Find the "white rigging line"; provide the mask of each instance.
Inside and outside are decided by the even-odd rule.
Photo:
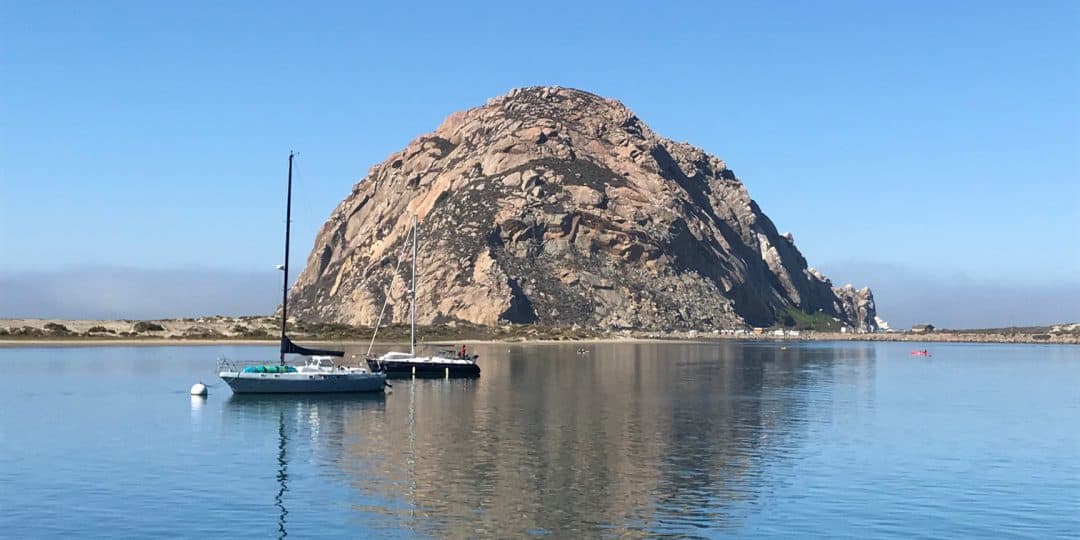
[[[381,320],[390,299],[389,291],[388,290],[383,305],[380,311],[366,355],[370,355],[376,338],[377,333],[381,324]],[[393,274],[393,276],[397,276],[400,269],[401,264],[405,259],[405,254],[410,244],[409,240],[403,243],[402,253],[399,256],[397,265]]]

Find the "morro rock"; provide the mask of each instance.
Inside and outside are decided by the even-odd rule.
[[[660,137],[619,102],[578,90],[554,87],[517,89],[478,108],[453,114],[433,133],[422,135],[370,171],[333,212],[319,233],[306,267],[291,291],[290,305],[298,317],[315,321],[373,325],[388,294],[391,300],[384,321],[407,322],[409,264],[399,265],[413,215],[419,219],[418,321],[423,324],[459,321],[488,325],[509,322],[612,329],[685,330],[771,325],[791,318],[792,310],[827,315],[854,328],[874,330],[876,313],[869,290],[833,289],[829,280],[807,265],[790,234],[780,234],[724,162],[696,147]]]

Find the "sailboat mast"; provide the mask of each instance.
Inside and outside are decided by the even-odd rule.
[[[289,250],[291,215],[291,196],[293,164],[294,154],[290,151],[288,166],[288,181],[287,194],[286,217],[283,278],[281,336],[282,344],[286,338],[287,304],[289,265]],[[280,364],[285,366],[285,351],[283,346],[280,353]]]
[[[411,323],[410,353],[414,358],[416,354],[415,346],[416,344],[416,297],[417,241],[417,220],[415,214],[412,219],[412,267],[411,278],[412,276],[410,315]]]

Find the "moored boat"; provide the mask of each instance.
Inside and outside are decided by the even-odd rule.
[[[370,351],[366,361],[371,372],[384,373],[389,377],[480,377],[480,371],[477,354],[469,354],[465,346],[458,351],[441,351],[431,355],[421,356],[416,354],[416,285],[417,267],[416,262],[417,240],[417,223],[415,215],[412,220],[411,242],[412,252],[412,263],[410,297],[410,352],[392,351],[379,356],[371,356]],[[376,333],[381,322],[381,317],[376,323]]]
[[[390,378],[413,377],[480,377],[480,369],[476,362],[478,355],[454,356],[452,352],[443,351],[430,356],[416,356],[410,353],[400,352],[389,352],[377,357],[369,357],[368,366],[372,371],[385,373]]]
[[[373,372],[364,366],[351,367],[339,365],[333,359],[345,356],[342,351],[304,348],[293,343],[286,334],[288,293],[288,272],[293,156],[291,152],[289,158],[285,242],[285,261],[283,267],[282,317],[279,360],[277,364],[251,363],[240,363],[222,359],[219,364],[219,377],[226,382],[235,393],[335,393],[358,392],[383,392],[386,385],[386,374]],[[309,357],[302,365],[294,366],[286,363],[286,353]]]
[[[375,373],[363,367],[350,367],[338,365],[330,355],[313,355],[308,358],[307,362],[297,366],[281,363],[274,365],[269,365],[254,363],[238,363],[222,359],[219,369],[219,375],[230,387],[234,393],[338,393],[361,392],[383,392],[386,385],[386,375],[382,373]]]

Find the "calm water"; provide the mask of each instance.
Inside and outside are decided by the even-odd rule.
[[[213,375],[218,355],[241,359],[276,358],[272,347],[179,347],[0,349],[0,536],[19,538],[76,535],[102,537],[451,537],[552,535],[556,537],[627,536],[925,538],[993,537],[1044,538],[1080,536],[1080,347],[933,344],[933,358],[909,357],[910,345],[837,343],[793,345],[724,343],[719,345],[653,344],[591,346],[589,356],[575,355],[578,345],[481,346],[483,378],[475,381],[399,381],[385,398],[237,398]],[[212,383],[209,399],[190,398],[186,390],[199,379]]]

